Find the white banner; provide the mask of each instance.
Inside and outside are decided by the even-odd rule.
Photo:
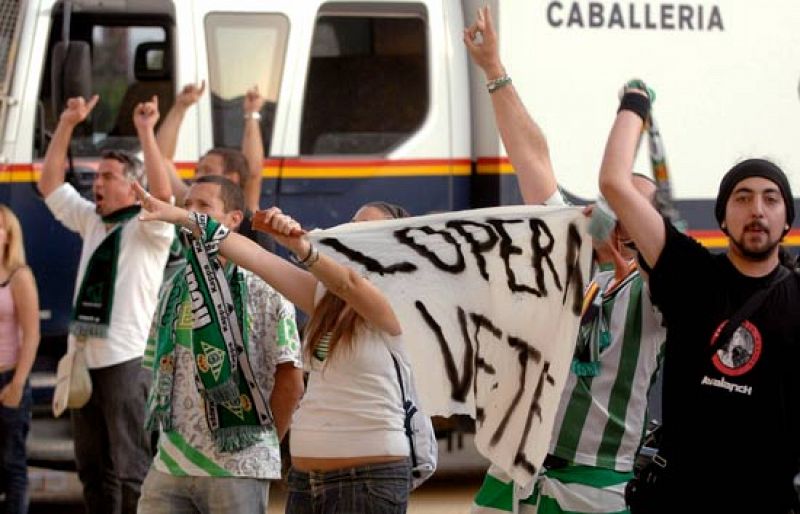
[[[585,219],[578,207],[513,206],[438,214],[381,222],[347,224],[310,234],[321,251],[364,272],[389,298],[401,323],[404,343],[414,371],[418,394],[427,415],[467,414],[476,419],[478,450],[523,486],[528,486],[547,454],[554,419],[573,353],[585,285],[589,279],[591,241],[585,231]]]

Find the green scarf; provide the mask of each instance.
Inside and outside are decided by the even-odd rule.
[[[589,285],[584,296],[582,313],[574,355],[571,367],[573,372],[578,376],[594,377],[600,374],[600,362],[599,358],[601,347],[610,343],[610,336],[603,311],[603,291],[606,285],[593,280]]]
[[[153,338],[155,383],[148,401],[147,429],[172,430],[171,409],[175,367],[175,343],[192,349],[195,367],[195,384],[204,399],[208,426],[220,451],[236,451],[254,444],[273,422],[266,397],[257,385],[248,357],[249,335],[246,307],[247,290],[243,273],[230,264],[223,269],[217,258],[219,244],[228,234],[228,229],[205,215],[193,214],[202,235],[195,239],[188,230],[182,233],[186,260],[183,272],[174,275],[170,290],[162,293],[151,333]]]
[[[77,337],[92,337],[103,338],[107,337],[113,304],[116,277],[122,230],[126,222],[138,214],[142,208],[138,205],[131,205],[101,218],[105,224],[116,224],[94,251],[89,260],[75,302],[69,332]]]

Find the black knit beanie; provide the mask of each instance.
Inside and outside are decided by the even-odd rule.
[[[786,212],[786,223],[791,226],[795,218],[794,202],[789,182],[784,172],[776,164],[764,159],[748,159],[737,164],[726,173],[720,184],[715,206],[715,214],[717,221],[721,226],[724,220],[727,202],[736,185],[744,179],[752,177],[763,177],[775,183],[779,187],[784,201]]]

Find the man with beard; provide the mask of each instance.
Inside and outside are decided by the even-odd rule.
[[[664,432],[660,452],[665,464],[655,485],[652,512],[787,513],[798,504],[791,482],[798,470],[798,407],[800,395],[795,369],[800,357],[800,319],[796,312],[800,297],[797,275],[786,272],[779,262],[779,244],[790,228],[795,215],[792,192],[785,174],[776,164],[762,159],[748,159],[734,166],[721,180],[715,208],[716,220],[730,242],[727,253],[715,255],[673,227],[634,188],[630,174],[642,128],[649,115],[650,97],[639,89],[626,89],[608,141],[600,176],[600,189],[634,241],[645,264],[652,268],[648,279],[653,300],[662,312],[667,329],[663,407]],[[768,291],[759,307],[736,328],[735,339],[752,341],[752,349],[733,358],[726,355],[728,341],[717,341],[724,325],[759,291]]]
[[[154,128],[159,116],[157,99],[137,105],[134,120],[144,155],[144,168],[136,157],[121,151],[105,151],[101,156],[93,183],[94,203],[84,199],[65,179],[65,163],[67,150],[74,128],[86,119],[99,100],[96,95],[87,102],[82,98],[69,99],[46,153],[38,186],[48,208],[66,228],[79,234],[83,241],[77,277],[73,311],[68,340],[69,348],[83,347],[92,382],[92,395],[86,405],[71,412],[78,475],[82,483],[87,513],[135,513],[142,482],[151,459],[147,434],[144,429],[145,406],[151,374],[140,366],[174,229],[166,223],[145,223],[138,219],[139,207],[132,183],[149,184],[151,195],[165,201],[170,201],[171,191],[155,139]]]

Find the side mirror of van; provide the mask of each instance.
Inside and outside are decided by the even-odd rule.
[[[84,41],[71,41],[65,42],[57,42],[53,48],[51,66],[51,87],[53,106],[53,111],[57,119],[64,108],[67,99],[74,97],[81,96],[87,99],[92,95],[92,77],[90,45]]]

